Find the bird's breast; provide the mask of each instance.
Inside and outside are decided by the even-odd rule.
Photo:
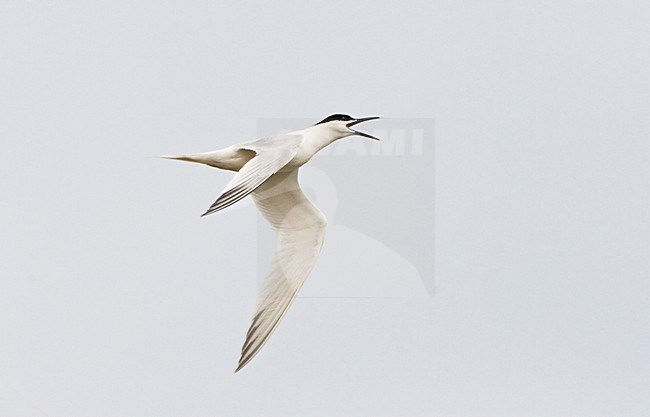
[[[313,155],[303,151],[299,149],[295,156],[283,167],[280,171],[284,172],[291,171],[305,164],[310,160]]]
[[[289,171],[297,168],[305,164],[319,151],[332,142],[329,138],[315,135],[306,135],[298,149],[296,154],[292,160],[281,170],[284,171]]]

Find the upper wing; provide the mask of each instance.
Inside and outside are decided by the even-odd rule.
[[[278,238],[278,249],[261,291],[257,307],[241,353],[240,360],[236,372],[245,366],[261,349],[286,313],[291,303],[315,264],[321,249],[325,234],[326,220],[324,214],[310,202],[302,192],[297,181],[297,169],[290,172],[278,172],[251,194],[258,208],[276,231]]]
[[[239,148],[253,151],[257,154],[244,165],[226,186],[218,198],[202,216],[216,212],[237,202],[252,192],[272,175],[286,165],[295,155],[302,139],[300,135],[279,135],[239,145]]]

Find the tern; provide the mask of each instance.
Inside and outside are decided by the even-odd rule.
[[[225,170],[237,172],[216,200],[202,216],[215,213],[238,202],[250,194],[259,210],[275,231],[278,239],[277,252],[260,291],[256,309],[242,349],[236,373],[249,363],[266,343],[284,316],[315,264],[322,248],[327,222],[325,215],[303,194],[298,182],[298,172],[300,167],[305,164],[320,150],[338,140],[349,136],[356,135],[376,140],[381,140],[369,134],[352,129],[356,124],[381,118],[379,116],[356,118],[343,114],[334,114],[305,129],[238,144],[219,150],[204,153],[169,156],[163,158],[194,162]]]

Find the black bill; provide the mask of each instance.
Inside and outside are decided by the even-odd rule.
[[[381,118],[380,116],[371,116],[373,117],[368,117],[356,119],[347,124],[347,127],[354,132],[356,132],[353,134],[357,135],[380,141],[381,139],[378,138],[363,132],[358,131],[350,128],[353,126],[360,123]]]

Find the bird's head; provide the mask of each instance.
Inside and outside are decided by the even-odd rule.
[[[317,123],[315,126],[321,126],[330,130],[335,137],[340,138],[355,135],[366,137],[375,140],[380,140],[380,139],[369,134],[352,129],[352,127],[360,123],[381,118],[380,116],[376,116],[360,118],[354,118],[348,115],[342,114],[334,114]]]

